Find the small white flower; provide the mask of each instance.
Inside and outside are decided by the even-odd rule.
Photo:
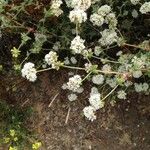
[[[142,71],[140,70],[136,70],[138,71],[133,71],[133,73],[132,73],[134,78],[140,78],[142,75]]]
[[[101,97],[100,93],[94,93],[96,94],[91,93],[90,96],[89,100],[91,107],[92,105],[94,109],[97,110],[104,107],[104,103],[101,99]]]
[[[102,50],[103,49],[99,46],[95,46],[94,50],[94,54],[97,56],[99,56],[101,54]]]
[[[148,91],[149,87],[149,85],[147,83],[143,83],[143,91],[146,92]]]
[[[68,76],[73,76],[74,74],[74,72],[70,72],[72,71],[68,72]]]
[[[147,83],[143,83],[143,91],[146,92],[148,91],[149,87],[149,85]]]
[[[123,52],[122,51],[118,51],[116,55],[117,56],[121,56]]]
[[[145,57],[137,58],[139,57],[135,56],[132,58],[133,67],[136,69],[144,68],[145,67],[145,63],[146,59]]]
[[[67,88],[67,84],[63,84],[62,87],[63,90],[66,90]]]
[[[45,61],[48,65],[52,65],[53,63],[57,62],[58,58],[58,56],[56,52],[52,51],[49,52],[49,53],[45,55]]]
[[[35,65],[33,63],[29,62],[27,63],[26,63],[21,71],[22,73],[22,77],[27,78],[29,81],[34,82],[37,78],[37,74],[36,76],[37,70],[36,72]]]
[[[88,74],[90,72],[92,68],[92,64],[90,63],[85,63],[85,69]]]
[[[72,52],[76,54],[81,54],[82,52],[85,48],[84,44],[85,40],[81,39],[80,36],[76,36],[71,42],[71,46],[70,49],[74,51]]]
[[[92,106],[88,106],[84,108],[83,111],[85,117],[89,119],[87,120],[94,121],[96,118],[95,111],[93,107]]]
[[[69,82],[67,82],[67,89],[72,90],[70,91],[76,92],[80,87],[82,83],[82,77],[81,79],[80,75],[76,75],[74,76],[70,78],[69,77]]]
[[[58,17],[64,12],[59,8],[55,9],[52,9],[51,12],[53,14],[57,17]]]
[[[56,9],[60,7],[63,2],[61,1],[63,0],[52,0],[51,7],[51,8]]]
[[[134,84],[132,82],[127,80],[124,84],[126,87],[132,86]]]
[[[66,65],[69,65],[70,63],[69,58],[67,56],[64,61],[65,66]]]
[[[111,88],[113,88],[117,85],[116,78],[110,78],[112,79],[108,78],[107,77],[106,82]]]
[[[92,78],[92,82],[95,84],[100,85],[104,83],[104,76],[100,74],[96,75],[95,74]]]
[[[49,65],[51,65],[51,68],[58,70],[59,70],[60,66],[64,63],[62,63],[59,61],[58,60],[58,56],[56,52],[52,51],[49,52],[49,53],[45,55],[45,62]]]
[[[53,49],[53,50],[58,51],[61,46],[60,42],[59,41],[55,43],[54,42]]]
[[[68,95],[68,100],[71,101],[75,101],[77,99],[77,95],[75,94],[72,94]]]
[[[84,49],[82,52],[82,54],[85,60],[87,58],[92,55],[90,54],[93,54],[92,51],[92,49],[91,48],[87,49]]]
[[[140,12],[143,14],[145,14],[149,12],[150,12],[150,2],[145,2],[140,8]]]
[[[78,8],[85,11],[86,10],[91,6],[91,0],[72,0],[71,5],[72,8]]]
[[[76,92],[80,94],[83,93],[84,89],[81,87],[77,89]]]
[[[134,87],[136,92],[142,92],[143,91],[143,87],[142,83],[137,84],[139,83],[134,83]]]
[[[120,99],[126,99],[126,95],[128,95],[122,90],[121,90],[117,92],[117,97]]]
[[[111,7],[107,5],[105,5],[101,6],[98,10],[98,14],[104,16],[105,16],[110,13],[111,9]]]
[[[72,63],[73,64],[77,64],[77,61],[75,57],[71,57],[70,60]]]
[[[95,13],[91,15],[90,20],[93,24],[93,25],[98,26],[102,26],[104,22],[104,20],[103,16],[99,15]]]
[[[59,16],[64,12],[60,9],[61,4],[63,3],[62,0],[52,0],[51,5],[51,10],[52,14],[53,14],[58,17]]]
[[[150,86],[146,83],[134,83],[134,85],[135,91],[139,93],[140,92],[147,92],[149,87]]]
[[[108,25],[109,23],[109,28],[113,29],[114,27],[115,29],[118,23],[116,16],[114,13],[109,13],[106,17],[105,21]]]
[[[105,30],[101,32],[102,37],[101,38],[99,41],[102,46],[109,46],[116,42],[117,42],[118,38],[117,33],[113,30],[105,29]]]
[[[106,64],[102,67],[102,71],[109,72],[111,71],[111,66],[107,64]]]
[[[86,21],[87,20],[87,16],[86,12],[82,11],[84,10],[79,9],[75,9],[71,11],[70,12],[69,17],[71,22],[76,23],[80,23],[81,25],[81,23]]]
[[[91,90],[91,94],[95,94],[99,93],[97,88],[96,87],[92,87]]]

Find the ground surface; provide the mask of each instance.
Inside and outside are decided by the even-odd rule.
[[[150,96],[145,96],[133,94],[129,97],[127,101],[123,101],[118,103],[113,107],[108,106],[104,109],[97,112],[98,119],[92,123],[85,119],[82,113],[83,108],[88,105],[89,86],[85,84],[86,91],[79,97],[77,101],[71,103],[67,100],[67,96],[66,92],[61,89],[62,84],[67,81],[68,75],[66,71],[56,72],[52,71],[50,72],[46,72],[41,74],[37,82],[33,84],[28,82],[20,77],[8,77],[1,76],[0,93],[0,97],[6,100],[10,99],[9,100],[10,103],[18,105],[23,108],[29,105],[33,107],[36,112],[33,117],[29,118],[27,125],[29,126],[29,128],[37,132],[40,138],[43,142],[43,150],[111,150],[150,150]],[[15,85],[15,89],[13,93],[11,89],[6,92],[6,88],[12,86]],[[66,120],[67,116],[68,110],[70,110],[68,121]],[[55,98],[52,104],[51,102]]]

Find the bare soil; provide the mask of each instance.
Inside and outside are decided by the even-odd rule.
[[[150,150],[150,96],[137,95],[133,93],[129,96],[128,95],[128,100],[119,102],[113,107],[108,105],[103,109],[97,112],[98,119],[93,122],[88,121],[83,115],[82,111],[84,107],[88,105],[88,97],[89,93],[90,85],[86,84],[85,87],[85,92],[79,96],[77,101],[73,102],[69,102],[67,99],[67,93],[61,89],[62,84],[67,81],[68,77],[67,71],[63,70],[58,72],[54,71],[46,72],[41,74],[38,79],[35,83],[31,83],[19,77],[10,77],[12,76],[5,77],[1,75],[0,80],[0,98],[8,101],[9,103],[17,105],[20,107],[32,106],[35,112],[33,116],[27,121],[27,125],[29,129],[34,130],[42,141],[43,145],[42,150],[127,150]],[[12,87],[8,91],[8,87]]]

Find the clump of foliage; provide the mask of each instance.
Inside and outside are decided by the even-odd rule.
[[[29,109],[22,110],[17,108],[13,106],[8,105],[6,102],[2,101],[0,101],[0,122],[1,120],[0,129],[0,145],[10,150],[21,150],[26,148],[29,149],[33,149],[35,150],[40,148],[41,144],[41,142],[38,142],[36,139],[34,134],[26,128],[25,122],[27,118],[31,115],[32,110],[28,108]]]
[[[150,2],[137,0],[127,0],[123,1],[117,0],[63,0],[42,1],[36,1],[32,0],[15,2],[16,1],[8,2],[3,0],[1,3],[1,28],[3,32],[9,29],[12,32],[17,31],[21,38],[21,42],[19,46],[11,49],[14,67],[14,69],[21,72],[22,76],[32,82],[35,82],[39,73],[53,69],[58,71],[62,68],[70,70],[79,70],[85,73],[81,74],[73,73],[62,87],[64,90],[68,90],[69,93],[68,98],[71,102],[78,98],[78,94],[84,92],[82,85],[86,82],[90,82],[93,86],[89,95],[89,105],[83,109],[84,114],[88,119],[92,121],[96,119],[96,111],[103,108],[105,105],[107,97],[110,97],[111,103],[115,103],[116,99],[126,100],[128,92],[133,91],[140,93],[142,92],[146,94],[150,93],[149,81],[150,73],[150,59],[149,28]],[[25,51],[24,48],[25,46],[28,46]]]

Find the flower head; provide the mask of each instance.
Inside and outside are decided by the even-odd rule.
[[[94,121],[96,119],[95,110],[92,106],[88,106],[84,108],[83,111],[85,117],[89,119],[87,120]]]
[[[120,99],[126,99],[126,95],[128,95],[124,92],[126,91],[121,90],[119,92],[118,90],[118,95],[116,96]]]
[[[84,10],[79,9],[75,9],[71,11],[70,12],[69,17],[71,22],[76,23],[80,23],[81,25],[81,23],[86,21],[87,20],[87,16],[86,12],[82,11]]]
[[[140,8],[140,12],[143,14],[145,14],[149,12],[150,12],[150,2],[145,2]]]
[[[81,54],[82,52],[85,48],[84,44],[85,40],[83,40],[80,36],[76,36],[71,42],[71,46],[70,49],[74,51],[72,52],[76,54]]]
[[[36,76],[37,70],[36,72],[35,65],[33,63],[29,62],[27,63],[26,63],[21,71],[22,73],[22,77],[26,78],[25,77],[30,81],[33,82],[37,79],[37,74]]]
[[[104,20],[103,16],[102,16],[98,14],[95,13],[91,15],[90,20],[93,24],[94,25],[98,26],[102,26],[104,22]]]
[[[104,16],[105,16],[110,13],[111,9],[111,7],[107,5],[105,5],[101,6],[98,10],[98,14]]]
[[[80,75],[76,75],[74,76],[68,79],[70,80],[67,82],[67,89],[72,90],[70,91],[76,92],[80,87],[82,83],[82,77],[81,79]]]

